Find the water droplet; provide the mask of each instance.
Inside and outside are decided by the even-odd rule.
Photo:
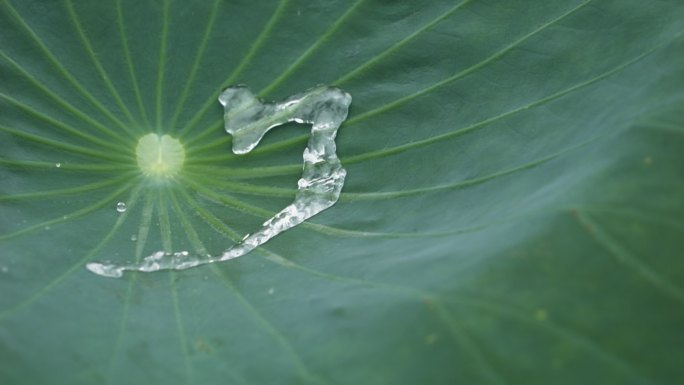
[[[269,288],[268,293],[269,295],[273,295],[275,291],[274,288]]]
[[[60,162],[56,163],[55,162],[55,167],[57,168],[61,168],[62,164],[63,163],[58,163]]]
[[[131,235],[130,240],[134,242],[138,240],[136,239],[138,239],[136,234],[132,234],[134,235]]]
[[[120,213],[124,213],[127,209],[126,203],[122,202],[118,202],[116,206],[116,211]]]
[[[7,273],[9,271],[8,267],[4,266],[2,266],[1,268],[0,266],[0,271],[3,273]]]

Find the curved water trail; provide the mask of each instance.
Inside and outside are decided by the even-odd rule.
[[[339,127],[347,117],[352,98],[349,94],[335,87],[319,86],[292,96],[280,102],[265,103],[260,100],[245,86],[225,88],[218,99],[224,108],[225,130],[233,136],[233,153],[244,154],[255,148],[266,133],[274,127],[290,122],[313,124],[311,134],[303,156],[304,161],[302,177],[298,180],[298,190],[293,202],[264,223],[257,231],[247,235],[240,242],[218,255],[194,255],[185,251],[179,252],[158,251],[136,263],[121,264],[105,263],[89,263],[85,266],[93,273],[109,277],[121,277],[125,271],[151,272],[166,269],[180,270],[202,265],[236,258],[248,253],[280,233],[301,223],[336,203],[344,183],[346,172],[336,154],[335,138]]]

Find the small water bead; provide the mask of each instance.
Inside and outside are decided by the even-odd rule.
[[[137,241],[138,237],[137,239],[137,235],[133,234],[132,236],[131,234],[130,240],[134,242]]]
[[[56,163],[55,162],[55,167],[57,168],[61,168],[62,164],[63,163],[58,163],[60,162]]]
[[[126,203],[122,202],[118,202],[116,206],[116,211],[120,213],[124,213],[127,209],[127,207]]]

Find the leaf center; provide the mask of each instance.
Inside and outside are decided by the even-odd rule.
[[[166,178],[176,175],[182,168],[185,158],[185,151],[183,146],[179,140],[167,135],[159,135],[154,133],[150,133],[140,138],[137,145],[136,150],[137,163],[142,173],[147,177]]]

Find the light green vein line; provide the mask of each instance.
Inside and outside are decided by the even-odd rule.
[[[527,40],[573,14],[591,2],[593,0],[587,0],[549,21],[523,36],[486,59],[456,74],[419,91],[396,100],[357,116],[347,121],[347,126],[357,122],[398,107],[409,101],[429,93],[454,81],[462,78],[494,62],[507,54]]]
[[[190,359],[188,351],[186,334],[182,319],[181,320],[180,308],[177,291],[177,286],[175,280],[177,274],[173,270],[169,274],[169,278],[172,289],[172,299],[179,341],[184,359],[184,364],[186,375],[186,384],[195,384],[193,378],[194,376],[192,367],[190,363]]]
[[[98,100],[79,83],[73,76],[51,52],[40,38],[27,23],[23,18],[12,6],[9,0],[6,0],[4,3],[9,12],[11,13],[14,18],[28,33],[47,58],[64,78],[95,107],[102,113],[121,128],[126,129],[126,126],[118,119]]]
[[[297,352],[287,338],[270,323],[244,296],[233,283],[231,279],[222,272],[214,263],[210,265],[212,270],[235,296],[236,298],[250,314],[266,331],[289,357],[295,366],[300,376],[309,381],[321,384],[325,384],[329,382],[310,372]]]
[[[163,86],[167,50],[169,21],[169,0],[163,0],[162,21],[162,25],[161,38],[156,86],[156,126],[157,130],[162,130],[162,120],[163,110],[162,106]]]
[[[384,51],[375,56],[370,60],[358,66],[358,67],[334,81],[333,84],[339,85],[349,80],[365,70],[369,67],[373,66],[398,49],[404,46],[412,40],[454,14],[454,13],[465,5],[471,2],[471,0],[464,0],[454,6],[438,17],[428,23],[408,36]]]
[[[478,298],[469,293],[468,296],[451,296],[443,301],[450,303],[486,311],[494,315],[502,316],[520,323],[527,324],[538,330],[542,331],[559,339],[567,341],[573,345],[578,346],[590,355],[611,367],[620,373],[630,376],[636,384],[643,384],[656,385],[653,381],[642,376],[634,371],[634,366],[626,362],[614,353],[607,350],[596,342],[572,330],[558,324],[550,320],[543,321],[539,321],[531,317],[533,310],[525,312],[508,304],[511,301],[494,301],[487,299]]]
[[[116,0],[117,23],[120,37],[123,49],[124,56],[134,92],[140,115],[143,121],[149,126],[151,125],[143,103],[140,89],[131,55],[125,26],[123,17],[122,0]]]
[[[262,97],[268,95],[280,86],[287,79],[319,48],[324,44],[328,42],[329,38],[334,34],[365,0],[356,0],[331,26],[328,30],[321,35],[314,43],[274,80],[268,85],[258,92]]]
[[[193,371],[190,362],[187,345],[187,339],[183,323],[181,318],[179,301],[178,300],[176,280],[176,273],[171,270],[169,277],[171,288],[171,292],[178,337],[183,356],[186,379],[186,384],[194,384],[193,377]],[[168,199],[166,190],[162,195],[162,190],[159,190],[158,204],[159,206],[158,214],[160,226],[161,236],[164,251],[169,252],[173,252],[171,225],[168,212]]]
[[[11,193],[11,195],[0,195],[0,202],[7,201],[22,201],[45,198],[52,198],[60,196],[77,194],[94,191],[114,185],[117,185],[128,180],[132,179],[133,175],[124,175],[117,178],[110,178],[89,184],[81,185],[74,187],[44,191]]]
[[[0,93],[0,99],[3,99],[14,105],[28,114],[47,123],[52,126],[60,128],[64,131],[77,138],[79,138],[104,148],[120,152],[121,146],[111,142],[112,141],[106,141],[86,133],[85,130],[79,130],[72,127],[67,124],[40,112],[33,107],[26,104],[3,93]]]
[[[182,113],[184,105],[189,93],[190,88],[194,83],[195,78],[206,49],[207,45],[212,33],[218,11],[220,0],[214,0],[208,21],[203,35],[195,56],[189,76],[188,76],[183,89],[176,105],[175,112],[172,117],[169,125],[170,129],[175,129],[179,115]]]
[[[299,355],[287,339],[270,324],[247,300],[237,289],[229,277],[226,277],[216,265],[211,265],[212,270],[235,295],[238,300],[250,313],[268,332],[288,355],[297,368],[301,376],[309,380],[316,382],[325,382],[324,380],[314,375],[309,371]],[[189,204],[197,211],[207,224],[223,235],[227,235],[234,240],[237,240],[235,233],[217,218],[200,206],[194,198],[183,188],[180,192]],[[185,216],[184,214],[181,218],[181,222],[189,236],[190,241],[192,242],[198,253],[205,253],[206,249],[199,239],[199,237]],[[228,233],[218,230],[216,225],[228,230]]]
[[[0,235],[0,240],[6,240],[32,232],[52,225],[64,223],[91,213],[113,203],[117,197],[130,190],[134,183],[132,182],[117,190],[111,194],[93,204],[67,214],[15,231],[11,233]],[[115,215],[114,207],[112,205],[112,210]]]
[[[25,160],[13,160],[0,158],[0,165],[11,167],[34,169],[38,169],[42,171],[54,171],[58,169],[62,172],[64,171],[85,172],[111,172],[128,171],[136,169],[135,166],[123,164],[83,164],[67,162],[61,163],[59,168],[57,167],[55,162],[33,161]]]
[[[66,0],[66,6],[70,17],[81,39],[88,54],[96,69],[112,96],[120,107],[122,112],[126,115],[130,122],[132,124],[137,127],[139,125],[117,91],[107,73],[103,67],[94,50],[91,43],[86,34],[74,9],[72,0]],[[123,127],[128,131],[131,136],[135,136],[135,134],[130,127]]]
[[[479,69],[503,56],[528,39],[554,24],[574,13],[591,2],[593,0],[587,0],[556,18],[548,22],[531,32],[507,46],[502,50],[473,66],[416,93],[401,98],[360,115],[355,116],[344,123],[342,127],[348,127],[371,117],[398,107],[410,100],[425,94],[465,76]],[[467,130],[476,128],[485,125],[513,114],[554,99],[587,84],[585,83],[570,88],[564,92],[559,93],[522,107],[490,119],[485,120],[465,129],[437,136],[434,138],[412,143],[392,149],[373,152],[366,154],[372,158],[374,153],[384,155],[387,151],[387,155],[401,152],[417,143],[416,147],[443,139],[445,137],[453,136],[467,132]],[[202,161],[220,161],[233,158],[229,155],[225,155],[202,159]],[[290,139],[288,144],[294,145],[306,140],[305,135],[301,137]],[[219,122],[209,128],[206,132],[210,132],[220,127]],[[280,144],[274,144],[280,149],[284,146]],[[624,67],[619,66],[614,72]],[[262,152],[269,151],[262,148]],[[197,136],[202,136],[206,133],[202,133]],[[354,161],[354,158],[346,162]]]
[[[118,356],[126,329],[127,320],[132,294],[138,278],[138,272],[132,272],[131,277],[126,292],[119,324],[117,335],[114,342],[107,369],[106,383],[109,384],[113,376],[115,363]],[[147,242],[154,209],[154,204],[153,195],[151,190],[147,190],[145,194],[145,200],[141,216],[141,222],[138,229],[137,240],[135,251],[135,260],[137,264],[142,257],[143,252]]]
[[[421,301],[429,300],[441,307],[443,311],[447,311],[443,304],[446,302],[483,309],[529,324],[580,347],[593,356],[622,372],[638,378],[629,365],[625,363],[618,357],[604,350],[593,341],[566,329],[550,321],[539,322],[532,319],[527,314],[523,314],[509,306],[481,299],[475,299],[469,293],[467,297],[451,295],[446,299],[440,298],[440,295],[416,288],[396,285],[351,277],[337,275],[316,270],[296,263],[277,254],[270,252],[262,246],[254,250],[265,256],[267,260],[285,267],[298,270],[310,275],[331,281],[336,281],[381,289],[399,295],[417,299]],[[181,191],[188,202],[206,223],[216,231],[236,241],[240,239],[238,235],[214,215],[199,205],[187,192]],[[442,322],[449,322],[442,318],[437,318]]]
[[[219,194],[211,190],[206,188],[196,181],[187,177],[182,177],[182,180],[195,189],[200,194],[218,203],[223,204],[229,207],[251,215],[261,219],[271,218],[275,213],[270,211],[255,207],[233,198],[226,194]],[[328,235],[333,235],[345,237],[367,237],[369,233],[341,229],[309,222],[303,222],[299,227]]]
[[[192,144],[197,141],[185,142],[188,149],[188,154],[204,154],[213,149],[222,147],[226,149],[230,148],[228,144],[232,142],[232,137],[226,133],[221,139],[217,140],[213,140],[209,143],[202,146]],[[212,132],[221,132],[223,124],[217,124],[212,126]],[[199,137],[195,137],[192,139],[202,139]]]
[[[668,216],[672,216],[672,212],[659,212],[650,210],[638,209],[630,207],[625,207],[600,205],[595,205],[577,205],[575,206],[583,211],[594,212],[605,212],[612,214],[631,217],[643,221],[651,222],[657,224],[671,227],[680,231],[684,234],[684,222],[671,219]],[[682,216],[674,216],[674,218],[680,219]]]
[[[198,159],[189,159],[183,169],[194,170],[196,174],[209,174],[230,176],[233,179],[248,179],[295,174],[301,173],[302,165],[269,166],[263,167],[238,167],[234,168],[226,167],[212,167],[208,165],[204,165],[204,163],[211,163],[211,159],[216,159],[216,157],[207,157]]]
[[[125,146],[129,144],[118,134],[106,126],[90,117],[74,107],[41,83],[32,75],[23,69],[20,65],[1,50],[0,51],[0,56],[14,67],[19,72],[32,84],[71,114],[92,126],[102,133],[114,139]]]
[[[578,144],[573,145],[551,154],[524,164],[487,175],[462,181],[456,183],[408,190],[372,193],[342,193],[340,199],[343,202],[349,202],[371,200],[380,200],[412,196],[441,191],[456,189],[484,183],[495,179],[513,174],[522,171],[534,168],[569,153],[585,147],[605,137],[606,133],[584,141]]]
[[[225,180],[217,179],[215,175],[195,173],[190,171],[186,171],[186,174],[192,178],[205,184],[209,184],[226,190],[227,191],[235,193],[243,193],[258,196],[281,197],[294,198],[296,193],[296,189],[290,189],[256,185],[250,184],[233,182]]]
[[[578,221],[583,229],[600,245],[604,248],[621,263],[630,269],[635,273],[666,294],[684,303],[684,290],[664,276],[653,269],[618,243],[593,220],[589,216],[578,210],[570,211]]]
[[[213,133],[223,131],[223,121],[219,120],[215,123],[210,125],[203,131],[198,134],[188,138],[184,140],[189,150],[195,151],[196,148],[199,147],[196,143]]]
[[[94,248],[89,251],[86,255],[61,274],[46,285],[18,304],[10,308],[0,312],[0,320],[8,317],[29,306],[50,292],[51,290],[77,271],[83,271],[83,266],[107,244],[111,240],[128,216],[128,211],[119,216],[110,230]],[[137,203],[139,196],[139,188],[135,188],[131,193],[129,200],[130,206],[134,207]]]
[[[18,130],[0,125],[0,131],[4,132],[31,142],[51,147],[53,148],[65,150],[67,152],[80,154],[89,156],[94,158],[117,162],[129,163],[132,158],[126,157],[120,153],[109,153],[110,150],[103,151],[93,150],[83,147],[66,143],[56,140],[49,139],[45,137]]]
[[[385,148],[356,155],[342,158],[342,163],[346,165],[365,161],[386,156],[396,155],[405,151],[425,146],[451,138],[457,137],[476,130],[498,121],[553,101],[580,89],[591,85],[609,77],[640,61],[653,53],[665,44],[658,44],[647,51],[619,65],[614,68],[595,77],[548,96],[490,118],[485,119],[466,127],[442,134],[389,148]],[[198,159],[196,163],[217,162],[233,159],[233,156],[229,155],[220,155]],[[261,172],[270,171],[274,171],[269,175],[284,175],[278,174],[279,170],[266,170],[252,169],[258,177]],[[290,140],[290,143],[295,144],[308,139],[308,136],[301,136]],[[280,172],[287,172],[286,170],[292,170],[296,165],[285,165],[280,167]],[[344,123],[343,128],[350,124]],[[354,122],[359,123],[358,118]]]
[[[539,159],[511,168],[480,177],[469,179],[455,183],[400,191],[395,191],[371,193],[367,192],[355,193],[341,193],[340,202],[351,202],[373,200],[381,200],[414,196],[429,193],[462,188],[483,183],[498,178],[536,167],[569,152],[583,147],[597,140],[603,136],[599,136]],[[235,193],[243,193],[258,196],[287,197],[294,197],[295,191],[291,189],[278,188],[244,183],[238,183],[216,178],[217,173],[201,173],[188,171],[187,174],[197,181],[201,181],[203,185],[211,185]]]
[[[450,314],[441,302],[432,300],[430,304],[429,308],[433,310],[437,319],[445,326],[449,335],[458,347],[459,346],[471,356],[475,363],[476,367],[486,382],[498,385],[502,385],[507,383],[496,371],[490,362],[489,363],[480,348],[471,340],[466,331],[462,329]]]
[[[494,372],[491,366],[484,358],[476,346],[466,337],[462,331],[456,329],[453,321],[446,310],[442,305],[433,300],[431,301],[437,310],[438,320],[445,325],[453,337],[468,353],[472,355],[483,374],[491,382],[495,384],[500,384],[504,383]],[[262,246],[256,250],[268,260],[287,268],[295,269],[316,277],[334,281],[340,281],[357,285],[381,287],[386,288],[387,285],[373,283],[368,281],[347,277],[333,275],[308,268],[297,264],[281,256],[266,249]],[[186,191],[181,191],[185,198],[191,206],[209,226],[219,233],[228,237],[234,241],[240,240],[237,233],[215,216],[199,205],[197,201],[191,197]],[[409,294],[410,297],[415,298],[424,299],[425,295],[414,289],[401,288],[400,290],[393,289],[396,292],[401,292],[402,296]],[[220,270],[213,266],[211,266],[217,274]]]
[[[240,75],[253,58],[258,51],[263,45],[273,29],[275,25],[282,15],[285,8],[290,0],[280,0],[278,5],[247,53],[236,67],[222,84],[221,89],[231,85]],[[212,94],[205,102],[180,132],[179,136],[184,139],[184,137],[197,123],[210,108],[218,104],[217,100],[218,94]]]
[[[185,228],[186,235],[195,249],[195,251],[201,255],[206,255],[207,251],[200,239],[198,234],[190,222],[185,212],[181,206],[174,192],[169,190],[169,195],[174,209],[178,216],[181,224]],[[185,193],[184,196],[190,196]]]

